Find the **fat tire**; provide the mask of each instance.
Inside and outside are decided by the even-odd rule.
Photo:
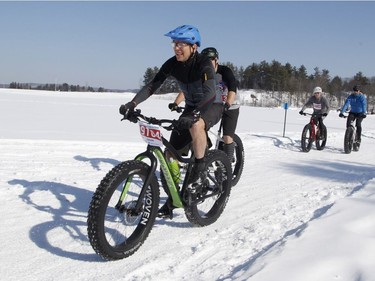
[[[325,148],[327,139],[327,130],[326,126],[323,125],[323,126],[321,134],[322,139],[318,140],[318,138],[315,143],[316,145],[317,150],[323,150]]]
[[[352,127],[348,127],[346,130],[344,138],[344,150],[346,154],[350,154],[352,150],[353,146],[353,139],[354,129]]]
[[[143,206],[140,214],[131,214],[131,208],[138,199],[145,179],[149,173],[150,166],[145,163],[137,160],[132,160],[121,163],[110,170],[100,183],[92,197],[88,213],[87,228],[89,240],[95,252],[105,260],[116,260],[125,258],[137,251],[147,238],[154,224],[159,204],[160,194],[158,183],[155,175],[153,175],[150,183],[147,187],[146,197],[143,201]],[[131,175],[132,181],[129,190],[121,207],[127,208],[120,211],[115,208],[116,203],[123,187],[124,183]],[[110,241],[119,238],[118,242]],[[114,217],[109,217],[112,212]]]
[[[185,213],[188,220],[195,226],[206,226],[215,222],[223,212],[229,198],[231,190],[232,169],[228,158],[223,151],[214,149],[216,150],[209,150],[206,156],[207,170],[208,174],[207,178],[209,183],[203,192],[205,196],[211,193],[221,191],[217,195],[207,198],[202,202],[198,203],[193,203],[185,207]],[[211,179],[215,178],[216,185]]]
[[[311,149],[313,143],[312,136],[312,125],[310,124],[306,124],[302,132],[301,139],[301,148],[303,152],[309,152]]]
[[[232,187],[236,185],[240,179],[243,171],[245,158],[244,147],[241,138],[237,135],[235,134],[233,138],[233,142],[235,143],[235,147],[234,154],[235,159],[234,163],[231,163],[232,169]],[[219,150],[224,151],[224,142],[220,141],[218,148]]]
[[[359,152],[359,146],[355,141],[353,144],[353,151],[357,152],[358,150]]]
[[[356,132],[353,130],[353,135],[355,132],[353,147],[353,151],[357,152],[358,150],[359,152],[360,144],[357,142],[358,138]]]

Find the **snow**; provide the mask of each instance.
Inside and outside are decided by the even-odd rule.
[[[287,281],[375,280],[375,142],[375,115],[367,117],[363,122],[363,136],[360,151],[347,154],[343,152],[345,120],[339,118],[337,112],[331,111],[325,121],[328,131],[327,147],[321,152],[314,148],[308,153],[301,152],[300,139],[302,128],[308,121],[308,117],[298,115],[299,108],[288,108],[285,138],[283,134],[284,109],[241,106],[237,134],[242,138],[245,148],[245,166],[241,180],[233,189],[226,208],[218,221],[207,227],[193,227],[187,220],[182,209],[177,209],[173,220],[157,219],[154,228],[141,248],[131,257],[113,262],[104,262],[92,249],[87,237],[86,223],[88,207],[93,193],[100,181],[111,168],[122,161],[131,159],[146,148],[136,124],[121,122],[118,107],[132,98],[132,93],[69,93],[0,89],[0,199],[2,248],[0,254],[2,280],[236,280]],[[169,112],[167,105],[172,99],[171,95],[162,98],[152,97],[139,106],[143,113],[162,118],[177,117],[177,113]],[[163,202],[166,193],[161,192]]]

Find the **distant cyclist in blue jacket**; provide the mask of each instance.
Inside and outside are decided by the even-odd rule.
[[[361,141],[361,135],[362,129],[361,124],[363,119],[366,118],[367,107],[367,103],[365,95],[361,92],[361,88],[360,85],[355,85],[353,88],[353,93],[347,97],[347,98],[344,105],[341,110],[339,117],[344,117],[344,113],[348,108],[350,105],[350,111],[348,116],[347,121],[346,127],[349,127],[351,123],[355,121],[356,119],[356,123],[357,131],[356,129],[358,143],[362,142]]]

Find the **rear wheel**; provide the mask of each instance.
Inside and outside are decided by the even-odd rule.
[[[233,159],[229,159],[231,163],[232,169],[232,186],[236,185],[240,179],[243,171],[244,165],[245,156],[244,151],[244,147],[241,138],[237,135],[235,134],[233,138],[233,142],[235,143],[235,147],[233,157]],[[223,151],[224,149],[224,142],[220,141],[218,149]]]
[[[346,130],[344,140],[344,150],[346,154],[350,154],[352,150],[353,146],[354,134],[354,129],[352,127],[348,127]]]
[[[313,143],[312,134],[312,125],[310,124],[306,124],[302,132],[301,141],[301,147],[303,152],[309,152],[311,149]]]
[[[88,216],[88,236],[91,244],[96,253],[106,260],[116,260],[128,257],[138,250],[146,239],[150,232],[154,223],[157,213],[159,201],[159,187],[156,177],[152,175],[151,182],[146,188],[145,196],[141,197],[142,188],[149,173],[149,165],[141,161],[133,160],[124,162],[113,168],[101,181],[92,198],[89,209]],[[139,200],[140,203],[139,208],[135,208]]]
[[[235,147],[234,160],[232,163],[232,186],[235,186],[238,182],[241,177],[243,171],[244,165],[245,156],[244,151],[244,147],[242,141],[239,136],[235,134],[234,137]]]
[[[212,224],[219,218],[223,211],[230,196],[232,173],[231,166],[227,156],[223,151],[217,150],[209,150],[206,157],[207,169],[207,179],[203,186],[201,191],[195,194],[186,194],[190,201],[185,208],[185,213],[188,220],[195,225],[200,226],[206,226]]]

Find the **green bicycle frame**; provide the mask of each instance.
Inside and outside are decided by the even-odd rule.
[[[172,198],[173,207],[174,206],[179,208],[183,207],[183,204],[180,197],[179,192],[173,179],[167,163],[163,153],[159,147],[151,147],[150,150],[157,158],[159,160],[160,166],[166,180],[169,191]]]
[[[172,200],[172,205],[178,208],[182,208],[183,204],[179,194],[179,192],[174,182],[167,163],[163,153],[159,147],[155,146],[148,145],[147,150],[135,157],[135,160],[143,161],[145,159],[149,159],[151,163],[150,171],[145,181],[138,201],[135,208],[137,210],[141,210],[141,199],[145,197],[146,188],[149,184],[152,176],[156,169],[158,159],[161,169],[165,177],[167,184]],[[119,201],[116,206],[121,206],[129,189],[130,183],[133,180],[131,175],[126,181],[120,196]]]

